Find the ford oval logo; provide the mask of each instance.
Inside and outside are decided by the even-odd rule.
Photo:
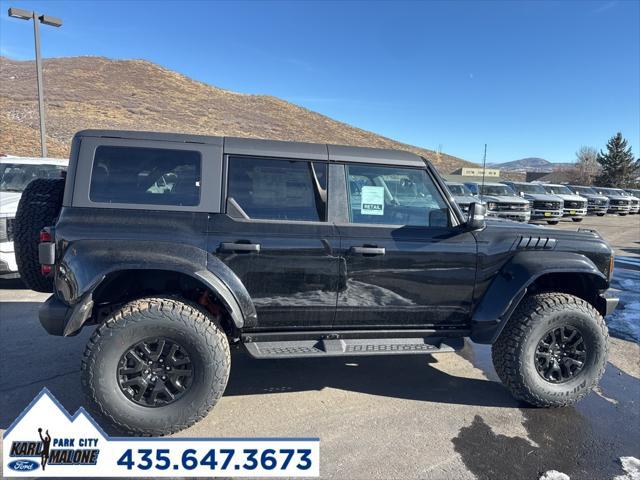
[[[32,471],[37,469],[39,465],[37,462],[30,460],[16,460],[9,463],[8,466],[11,470],[18,471]]]

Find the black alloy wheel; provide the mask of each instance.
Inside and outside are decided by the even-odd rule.
[[[190,388],[193,376],[193,367],[189,354],[185,348],[175,341],[168,338],[146,338],[132,346],[122,355],[118,367],[118,382],[122,391],[127,398],[137,404],[147,407],[159,407],[171,404],[184,395]]]
[[[572,326],[562,326],[548,331],[538,343],[535,353],[535,361],[536,369],[542,378],[551,383],[563,383],[572,379],[582,371],[586,361],[587,353],[582,333],[576,328]]]

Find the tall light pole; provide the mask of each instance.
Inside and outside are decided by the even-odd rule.
[[[38,102],[39,111],[40,129],[41,153],[42,157],[47,157],[44,102],[43,83],[40,47],[40,38],[39,23],[55,27],[59,27],[63,24],[60,19],[43,14],[39,14],[34,11],[30,11],[14,8],[8,8],[8,16],[24,20],[33,20],[34,28],[35,52],[37,76]]]

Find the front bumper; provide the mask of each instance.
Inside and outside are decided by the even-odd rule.
[[[629,213],[630,209],[631,208],[627,205],[610,205],[608,208],[608,212],[611,213]]]
[[[80,300],[77,304],[70,306],[64,303],[55,295],[50,296],[40,308],[38,315],[41,324],[50,335],[61,336],[71,336],[78,333],[87,319],[92,313],[93,302],[91,293]]]
[[[0,275],[17,274],[18,270],[16,261],[15,257],[14,248],[13,242],[0,242]]]
[[[487,211],[487,216],[497,218],[507,219],[517,221],[524,222],[528,222],[531,217],[531,213],[527,211],[527,212],[521,211],[523,212],[513,211]]]
[[[617,306],[619,302],[619,298],[615,296],[610,290],[606,290],[598,296],[596,306],[598,310],[604,317],[608,316],[613,313]]]
[[[563,215],[566,217],[575,217],[586,216],[587,214],[587,210],[586,208],[580,209],[575,209],[567,208],[563,210]]]
[[[589,205],[588,208],[588,213],[607,213],[608,209],[608,205]]]
[[[546,219],[561,218],[563,215],[563,210],[543,210],[533,209],[531,215],[531,219]]]

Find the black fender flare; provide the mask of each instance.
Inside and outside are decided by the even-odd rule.
[[[524,251],[517,253],[504,265],[493,279],[473,313],[471,323],[471,340],[477,343],[493,343],[500,333],[515,309],[527,292],[529,286],[544,275],[556,273],[574,273],[590,276],[599,290],[608,288],[608,280],[590,259],[584,255],[577,253],[554,251]]]
[[[64,329],[64,335],[70,335],[78,331],[91,315],[93,303],[93,293],[109,275],[125,270],[160,270],[180,273],[191,277],[213,292],[226,307],[235,326],[240,329],[257,322],[256,309],[244,285],[231,269],[216,257],[196,246],[176,243],[122,240],[84,240],[70,243],[65,250],[63,256],[56,269],[54,285],[57,296],[73,309],[68,322]]]

